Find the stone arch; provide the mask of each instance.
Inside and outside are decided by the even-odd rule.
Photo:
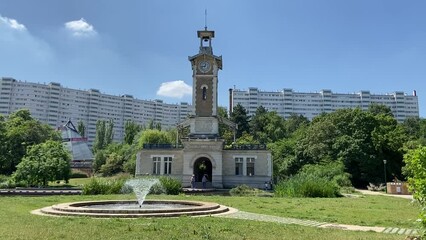
[[[195,155],[190,162],[190,167],[193,167],[196,160],[202,157],[204,157],[210,160],[212,165],[212,168],[216,168],[216,163],[214,159],[210,154],[205,153],[202,153]]]
[[[213,172],[213,168],[217,167],[215,162],[211,156],[207,154],[198,154],[192,159],[191,164],[191,165],[193,169],[193,173],[195,176],[196,182],[201,182],[204,175],[207,174],[207,178],[209,182],[212,182]]]

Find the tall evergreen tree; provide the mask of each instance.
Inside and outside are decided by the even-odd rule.
[[[248,133],[250,132],[249,121],[250,117],[247,115],[247,111],[246,110],[242,105],[239,104],[234,107],[230,117],[230,120],[237,124],[236,138],[237,137],[238,138],[242,136],[244,132]]]

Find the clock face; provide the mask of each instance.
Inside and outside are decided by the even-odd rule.
[[[204,73],[208,72],[210,70],[210,66],[211,67],[209,62],[207,61],[201,61],[198,65],[199,70]]]

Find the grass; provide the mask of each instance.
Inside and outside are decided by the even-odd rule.
[[[213,217],[192,218],[188,217],[160,219],[102,219],[55,217],[38,216],[30,214],[31,210],[59,203],[76,201],[108,199],[134,199],[133,195],[106,195],[102,196],[59,196],[37,197],[0,197],[0,205],[2,209],[0,213],[0,239],[7,239],[403,239],[403,236],[368,232],[357,232],[329,229],[323,229],[301,226]],[[287,217],[303,218],[322,221],[373,226],[386,226],[410,228],[416,228],[414,221],[418,212],[418,207],[411,204],[409,200],[379,196],[367,196],[363,198],[312,199],[251,197],[189,196],[182,195],[172,196],[155,195],[147,197],[153,199],[181,199],[211,201],[234,207],[244,211]]]
[[[398,227],[411,228],[418,228],[416,221],[420,208],[417,204],[409,200],[401,198],[382,196],[368,196],[356,198],[281,198],[259,197],[233,197],[211,196],[185,196],[186,199],[216,202],[227,206],[234,207],[240,210],[250,212],[284,217],[288,217],[321,221],[332,223],[350,224],[368,226]],[[182,196],[164,196],[164,198],[182,198]],[[163,196],[153,196],[156,198],[163,198]]]

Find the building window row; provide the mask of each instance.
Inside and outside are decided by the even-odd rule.
[[[239,157],[234,157],[235,163],[235,175],[244,176],[254,176],[255,174],[255,158],[257,157],[249,156],[237,156]]]
[[[153,167],[152,174],[155,175],[168,175],[172,174],[172,168],[173,156],[167,155],[161,155],[157,156],[152,156]]]

